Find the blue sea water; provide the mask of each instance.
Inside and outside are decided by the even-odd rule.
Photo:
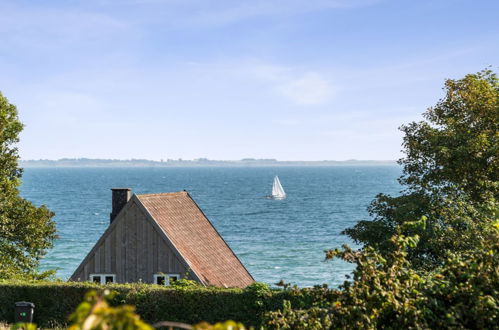
[[[23,196],[38,205],[45,204],[55,213],[59,238],[42,262],[42,269],[56,268],[59,277],[68,278],[108,226],[111,203],[111,187],[130,187],[136,194],[179,191],[185,189],[190,193],[256,280],[272,284],[282,280],[304,287],[325,283],[334,286],[341,284],[352,270],[353,266],[341,261],[324,262],[324,250],[341,246],[346,243],[355,246],[346,236],[339,234],[342,230],[353,225],[359,220],[369,218],[366,209],[372,199],[380,192],[398,194],[400,187],[396,179],[400,174],[400,167],[390,166],[287,167],[259,167],[141,168],[27,168],[24,173],[21,191]],[[274,175],[278,175],[288,197],[284,200],[271,200],[264,198],[270,191]]]

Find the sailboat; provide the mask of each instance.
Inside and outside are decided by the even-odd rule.
[[[285,198],[286,198],[286,194],[282,186],[278,177],[279,176],[275,176],[274,179],[272,189],[272,194],[271,196],[267,196],[271,199],[281,200]]]

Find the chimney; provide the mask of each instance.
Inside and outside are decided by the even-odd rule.
[[[112,188],[112,211],[110,214],[110,223],[112,223],[115,218],[129,200],[131,196],[131,189],[129,188]]]

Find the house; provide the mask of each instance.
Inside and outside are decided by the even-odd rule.
[[[254,279],[189,194],[185,191],[170,193],[135,195],[131,196],[131,188],[113,188],[112,193],[112,209],[109,226],[69,279],[73,281],[91,281],[103,284],[113,282],[119,283],[140,282],[168,285],[173,281],[186,277],[207,286],[230,287],[245,287],[254,282]]]

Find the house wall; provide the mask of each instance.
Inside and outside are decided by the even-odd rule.
[[[75,281],[88,281],[90,274],[115,274],[117,283],[137,282],[141,281],[147,283],[153,283],[153,275],[158,273],[173,274],[180,274],[183,278],[187,270],[175,252],[168,245],[158,230],[146,217],[143,211],[133,199],[129,202],[116,218],[110,227],[71,277]]]

